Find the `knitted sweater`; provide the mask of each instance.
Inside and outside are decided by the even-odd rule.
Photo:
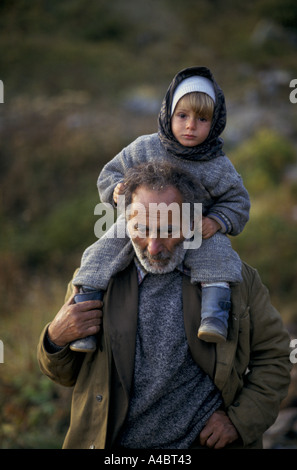
[[[98,178],[98,188],[100,196],[102,202],[112,203],[115,186],[122,181],[127,170],[140,164],[152,161],[166,161],[191,174],[196,183],[199,200],[203,205],[203,213],[216,219],[221,224],[222,232],[237,236],[243,229],[248,220],[250,204],[248,193],[244,187],[241,176],[237,172],[228,157],[224,155],[219,156],[210,160],[200,160],[194,161],[180,158],[167,151],[162,144],[157,133],[139,137],[125,148],[115,157],[105,165]]]
[[[128,413],[119,444],[124,447],[131,448],[160,448],[185,449],[190,447],[201,431],[210,415],[220,406],[222,402],[220,394],[210,378],[199,368],[192,358],[189,349],[184,328],[182,297],[182,273],[176,270],[167,274],[155,275],[147,274],[139,287],[139,304],[133,384]]]

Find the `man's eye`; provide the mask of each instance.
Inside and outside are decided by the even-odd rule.
[[[170,239],[173,235],[173,228],[172,227],[168,227],[168,236]]]
[[[138,224],[135,224],[134,227],[134,231],[142,234],[146,234],[146,226]]]
[[[160,231],[160,235],[161,237],[176,238],[180,236],[180,231],[178,227],[174,227],[168,226],[168,228],[161,229]]]
[[[159,236],[162,238],[171,238],[172,234],[172,233],[170,229],[163,229],[159,231]]]

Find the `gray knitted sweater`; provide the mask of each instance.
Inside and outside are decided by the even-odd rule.
[[[157,133],[140,137],[123,150],[103,168],[98,180],[98,186],[102,202],[112,203],[114,187],[122,180],[127,169],[134,165],[153,160],[173,161],[179,167],[192,173],[200,187],[200,191],[204,192],[203,213],[216,219],[222,225],[222,230],[209,239],[203,240],[200,249],[188,250],[185,263],[191,270],[191,278],[193,282],[211,282],[224,281],[237,283],[241,281],[241,261],[238,255],[232,248],[230,240],[224,233],[236,235],[241,232],[249,217],[249,209],[250,205],[248,194],[243,185],[242,180],[230,161],[226,156],[221,156],[209,161],[193,161],[180,159],[168,154],[162,145]],[[76,285],[87,285],[95,288],[106,289],[111,276],[123,269],[130,263],[133,258],[134,254],[129,237],[121,238],[111,236],[108,232],[84,252],[80,269],[74,281]],[[110,230],[120,234],[123,230],[113,226]],[[121,217],[117,224],[126,224]]]
[[[202,199],[203,209],[204,214],[214,218],[221,224],[222,232],[237,236],[243,229],[249,218],[250,203],[248,194],[243,184],[242,179],[227,156],[223,155],[209,160],[191,160],[179,158],[167,151],[162,144],[157,133],[139,137],[125,148],[115,157],[105,165],[99,176],[97,185],[102,202],[113,203],[113,192],[117,184],[122,181],[127,170],[140,164],[151,161],[166,161],[191,174],[194,180],[196,179]]]
[[[122,447],[133,448],[185,449],[190,447],[199,434],[209,417],[222,403],[220,393],[211,380],[197,365],[192,358],[189,349],[184,328],[182,296],[182,273],[176,270],[170,273],[158,275],[147,274],[139,287],[139,301],[133,386],[127,417],[119,443]]]

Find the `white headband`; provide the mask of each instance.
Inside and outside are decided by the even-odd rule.
[[[202,92],[208,94],[213,100],[215,104],[216,101],[215,96],[215,92],[213,84],[208,78],[200,76],[192,76],[187,78],[180,83],[177,87],[174,93],[172,103],[171,111],[171,115],[172,115],[179,100],[185,95],[192,92]]]

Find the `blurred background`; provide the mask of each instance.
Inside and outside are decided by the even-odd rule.
[[[0,0],[0,77],[4,85],[4,103],[0,105],[0,337],[4,345],[4,363],[0,363],[0,448],[60,448],[68,425],[71,390],[55,385],[40,373],[36,360],[36,347],[43,326],[52,319],[63,303],[67,285],[80,261],[83,250],[96,240],[94,233],[94,207],[99,202],[96,181],[102,166],[139,135],[157,131],[157,117],[162,99],[173,76],[184,67],[202,65],[210,68],[226,95],[228,116],[227,127],[223,135],[226,153],[242,176],[251,197],[252,207],[250,221],[241,235],[232,239],[233,246],[244,260],[257,268],[292,337],[297,339],[297,104],[290,102],[290,81],[297,78],[297,4],[295,0],[256,0],[236,2],[229,0],[95,0]],[[289,395],[284,402],[277,422],[265,435],[265,447],[297,447],[297,393],[295,364]]]

